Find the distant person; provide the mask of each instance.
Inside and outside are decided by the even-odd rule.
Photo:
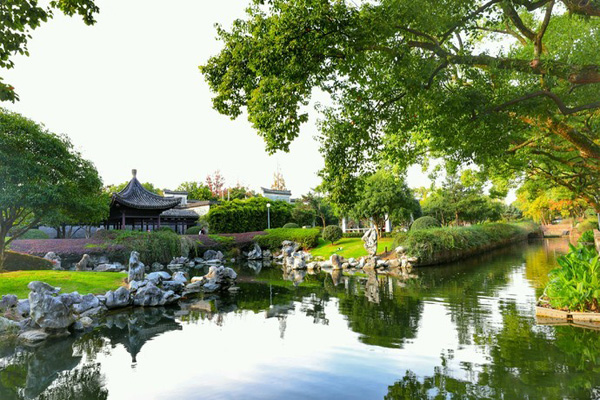
[[[203,228],[202,227],[199,233],[201,235],[205,235],[206,233],[205,229]]]

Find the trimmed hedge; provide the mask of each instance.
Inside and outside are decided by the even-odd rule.
[[[530,222],[525,223],[493,223],[463,227],[450,227],[411,231],[396,236],[394,243],[395,247],[400,245],[404,247],[409,255],[419,258],[418,265],[430,265],[453,261],[484,251],[526,239],[528,235],[538,230],[539,226]]]
[[[296,223],[286,223],[283,227],[283,228],[288,229],[296,228],[300,228],[300,226]]]
[[[53,265],[52,262],[43,258],[21,253],[10,251],[6,251],[5,256],[4,269],[7,271],[30,270],[47,270],[52,269]]]
[[[281,228],[266,230],[267,234],[254,237],[255,242],[262,248],[267,248],[271,250],[276,250],[281,249],[282,243],[283,241],[288,240],[298,243],[302,248],[307,249],[313,248],[317,246],[319,242],[320,233],[320,229],[312,228],[308,229],[300,228],[293,228],[291,229]]]
[[[417,219],[413,222],[410,228],[411,231],[414,231],[434,228],[438,228],[442,227],[442,225],[437,219],[430,216],[425,216]]]
[[[202,228],[202,226],[193,226],[191,227],[186,229],[185,234],[188,235],[198,235],[200,232]]]
[[[49,236],[44,232],[38,229],[31,229],[27,231],[21,236],[17,239],[49,239]]]
[[[208,221],[211,231],[217,233],[239,233],[265,230],[268,224],[267,213],[267,203],[271,203],[270,212],[270,219],[271,227],[282,227],[285,223],[291,219],[291,211],[294,206],[284,201],[275,201],[260,197],[243,200],[236,200],[223,202],[211,208],[207,216]]]

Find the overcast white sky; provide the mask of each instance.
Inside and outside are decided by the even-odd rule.
[[[33,32],[33,38],[29,43],[30,57],[16,57],[16,68],[10,71],[0,70],[1,76],[15,87],[21,98],[16,104],[6,103],[1,105],[44,124],[53,132],[67,134],[81,153],[94,162],[106,184],[115,184],[129,180],[131,168],[137,168],[139,180],[153,182],[157,187],[174,189],[181,182],[191,180],[204,181],[207,174],[219,169],[230,186],[239,182],[257,190],[262,186],[271,186],[278,163],[289,189],[298,197],[320,183],[316,173],[324,165],[315,140],[317,114],[312,110],[310,123],[304,125],[300,137],[292,144],[290,153],[268,156],[264,150],[264,143],[243,116],[234,121],[217,113],[211,106],[212,94],[198,69],[209,57],[218,53],[221,44],[215,40],[215,22],[229,27],[234,19],[242,17],[248,2],[243,0],[180,0],[169,2],[153,0],[97,0],[101,10],[95,26],[88,27],[78,18],[70,18],[57,14],[53,20]],[[427,185],[428,181],[417,167],[409,172],[409,183],[412,187]]]

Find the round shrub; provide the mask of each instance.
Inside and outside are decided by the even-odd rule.
[[[328,225],[330,226],[325,227],[323,231],[322,236],[324,240],[329,241],[333,244],[338,240],[342,238],[343,234],[342,230],[339,226],[335,225]]]
[[[168,227],[164,226],[166,227],[161,227],[157,229],[157,232],[170,232],[174,233],[174,230],[172,228]]]
[[[412,231],[422,230],[434,228],[438,228],[442,226],[440,222],[436,219],[432,217],[428,216],[424,216],[426,217],[421,217],[415,220],[411,226],[410,229]]]
[[[287,223],[282,227],[287,229],[294,228],[300,228],[300,226],[298,224],[294,223]]]
[[[202,228],[201,226],[193,226],[191,227],[186,229],[185,234],[188,235],[198,235],[200,232]]]

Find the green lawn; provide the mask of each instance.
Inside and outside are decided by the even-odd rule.
[[[319,245],[311,250],[310,253],[314,256],[321,256],[328,259],[332,254],[336,253],[346,258],[358,258],[368,255],[363,245],[363,242],[361,238],[342,238],[333,245],[329,242],[324,241],[323,239],[319,239]],[[387,246],[388,251],[392,250],[393,238],[381,238],[378,243],[378,254],[383,253]]]
[[[109,290],[113,290],[124,284],[125,274],[112,272],[61,271],[43,270],[37,270],[35,271],[19,271],[0,273],[0,295],[11,294],[17,295],[20,298],[27,298],[29,293],[27,286],[31,281],[43,281],[53,286],[62,288],[61,294],[76,291],[82,294],[102,294]]]

